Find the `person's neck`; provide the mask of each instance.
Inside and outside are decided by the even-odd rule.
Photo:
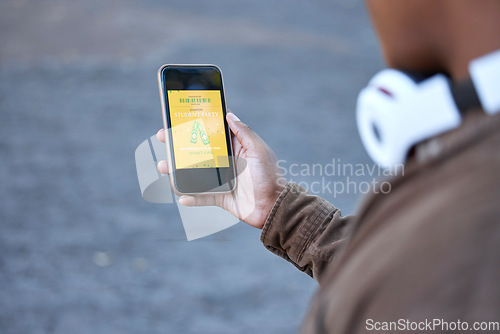
[[[448,71],[454,80],[459,80],[469,76],[468,68],[470,61],[481,56],[494,51],[500,48],[500,6],[500,1],[496,0],[492,1],[483,1],[478,1],[477,6],[470,6],[469,1],[451,1],[447,17],[449,40],[441,45],[441,52],[444,58],[444,63],[448,65]]]
[[[483,55],[487,54],[496,50],[500,49],[500,40],[496,43],[487,43],[476,45],[473,43],[467,43],[455,46],[454,50],[450,56],[448,72],[451,76],[453,80],[458,81],[468,77],[469,75],[469,63],[474,59],[478,58]]]

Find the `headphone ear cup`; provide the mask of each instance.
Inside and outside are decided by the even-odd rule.
[[[394,131],[398,126],[401,115],[400,102],[414,93],[418,86],[412,79],[402,72],[392,69],[385,69],[373,77],[366,88],[361,91],[358,97],[356,114],[357,118],[357,126],[363,143],[370,157],[379,165],[385,167],[404,163],[406,157],[405,142],[401,138],[397,138],[397,132]]]
[[[451,95],[447,78],[441,75],[437,75],[417,84],[412,79],[402,72],[390,69],[379,72],[359,94],[356,113],[358,129],[364,145],[372,159],[382,167],[391,167],[404,164],[409,150],[415,144],[431,137],[450,130],[459,126],[462,120]]]
[[[390,131],[398,124],[397,113],[397,105],[393,97],[388,95],[377,88],[371,87],[366,87],[359,93],[356,114],[358,130],[363,143],[370,157],[378,164],[384,167],[388,167],[394,164],[400,164],[404,162],[405,152],[400,147],[401,142],[394,135],[394,131]]]
[[[370,81],[367,86],[378,90],[383,93],[397,100],[403,98],[408,95],[412,93],[417,89],[418,85],[416,81],[405,73],[394,69],[384,69],[376,74]]]

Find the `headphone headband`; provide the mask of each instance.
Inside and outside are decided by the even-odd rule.
[[[496,51],[471,61],[469,65],[469,72],[474,85],[482,105],[483,110],[490,115],[495,114],[500,112],[500,50]]]

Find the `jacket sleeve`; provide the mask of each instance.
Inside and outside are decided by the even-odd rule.
[[[321,198],[310,194],[302,187],[290,181],[286,186],[275,203],[266,221],[261,234],[261,240],[267,249],[295,265],[299,269],[319,281],[321,276],[344,240],[343,236],[345,228],[355,217],[351,216],[342,217],[340,210]]]

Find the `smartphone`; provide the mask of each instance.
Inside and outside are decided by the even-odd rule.
[[[158,71],[158,79],[164,127],[166,132],[166,142],[171,188],[177,194],[227,193],[232,191],[236,186],[235,171],[231,135],[226,119],[226,101],[221,69],[214,65],[162,65]]]

